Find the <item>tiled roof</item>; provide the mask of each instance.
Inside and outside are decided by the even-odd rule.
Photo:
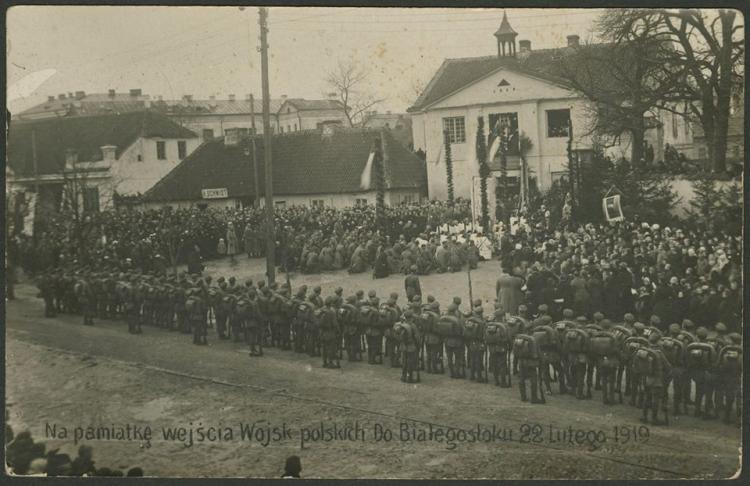
[[[312,100],[307,100],[299,98],[292,98],[285,101],[300,111],[319,110],[340,110],[344,107],[341,102],[337,100],[326,99]]]
[[[7,162],[17,176],[34,176],[32,144],[32,132],[34,132],[37,156],[38,175],[60,173],[65,166],[66,152],[69,148],[76,152],[79,161],[96,161],[102,159],[101,146],[114,144],[117,148],[117,157],[139,137],[186,138],[198,137],[195,133],[177,124],[163,115],[146,111],[114,115],[79,116],[66,118],[55,118],[31,121],[19,121],[11,122],[8,135]]]
[[[46,114],[61,116],[69,113],[78,115],[113,114],[142,110],[146,107],[149,96],[132,96],[127,93],[116,93],[113,97],[106,93],[92,93],[79,98],[74,98],[67,97],[63,99],[56,98],[37,105],[17,114],[18,119],[31,118]]]
[[[527,53],[521,53],[514,57],[486,56],[482,57],[446,59],[422,93],[407,111],[416,112],[479,80],[500,68],[504,68],[564,86],[571,86],[566,77],[572,74],[590,76],[594,73],[597,77],[596,82],[605,86],[618,86],[618,81],[613,74],[592,65],[592,57],[582,57],[577,48],[565,47],[563,48],[533,50]],[[595,49],[609,49],[611,45],[605,44],[586,46]],[[588,78],[581,82],[591,82]]]
[[[152,109],[159,111],[168,115],[182,114],[201,115],[199,114],[214,115],[250,114],[253,108],[255,113],[259,115],[263,113],[262,98],[255,98],[252,107],[249,100],[183,100],[156,100],[151,103]],[[284,99],[270,99],[270,113],[276,114],[283,103]]]
[[[273,136],[273,179],[274,193],[280,195],[356,193],[363,192],[360,186],[360,178],[375,140],[383,136],[386,156],[386,184],[389,189],[422,188],[426,182],[426,171],[424,162],[398,142],[386,131],[354,129],[339,129],[324,137],[318,129]],[[243,152],[251,146],[251,139],[245,139],[235,146],[225,146],[223,138],[217,138],[202,145],[145,194],[144,198],[146,202],[197,200],[201,198],[201,189],[227,188],[229,197],[249,197],[253,195],[254,187],[253,172],[249,157]],[[263,137],[257,137],[256,142],[260,192],[264,195]]]

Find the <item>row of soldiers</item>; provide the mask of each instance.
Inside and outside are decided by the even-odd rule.
[[[309,292],[305,285],[292,293],[290,283],[266,285],[265,281],[239,283],[234,279],[219,278],[215,286],[210,276],[155,277],[146,275],[75,270],[44,275],[39,283],[47,317],[59,312],[83,313],[84,324],[93,325],[93,318],[127,318],[130,333],[142,333],[142,325],[151,325],[192,334],[194,344],[206,344],[209,324],[215,325],[218,338],[247,342],[251,356],[262,356],[265,345],[321,357],[325,368],[338,368],[345,352],[349,361],[363,361],[365,352],[369,364],[382,364],[387,357],[392,367],[400,367],[402,381],[419,382],[421,371],[444,374],[446,366],[451,377],[487,383],[491,372],[496,386],[511,387],[511,376],[517,373],[521,399],[543,404],[553,382],[558,381],[560,394],[570,393],[579,399],[592,398],[591,389],[602,389],[603,404],[611,405],[629,395],[631,404],[643,409],[643,419],[658,425],[667,421],[668,388],[672,385],[673,414],[685,413],[695,383],[695,415],[713,419],[720,408],[726,422],[736,401],[739,414],[742,348],[740,334],[726,332],[726,327],[719,322],[712,333],[688,320],[670,326],[667,334],[661,332],[654,321],[645,326],[628,313],[617,325],[596,312],[593,322],[565,308],[562,321],[554,322],[545,304],[539,306],[533,316],[523,304],[515,317],[507,314],[496,301],[493,315],[485,317],[481,300],[472,301],[471,312],[461,312],[461,299],[456,296],[443,313],[435,297],[416,295],[401,309],[396,292],[382,302],[374,291],[359,291],[344,299],[342,287],[324,299],[320,286]],[[665,421],[658,417],[659,411],[665,412]]]

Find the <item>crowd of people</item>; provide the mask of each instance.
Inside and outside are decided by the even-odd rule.
[[[655,424],[665,423],[656,415],[667,407],[671,383],[672,413],[686,413],[686,404],[693,403],[696,416],[715,419],[720,410],[728,423],[742,403],[738,400],[741,366],[741,284],[739,268],[742,241],[735,235],[704,236],[698,228],[670,228],[631,221],[614,224],[551,227],[544,208],[512,231],[503,232],[499,240],[499,267],[494,308],[485,312],[481,301],[471,302],[464,311],[459,297],[445,304],[422,292],[418,265],[409,266],[403,290],[383,297],[361,290],[345,296],[342,287],[324,298],[320,287],[292,289],[291,285],[200,276],[198,272],[167,275],[130,270],[68,266],[42,276],[39,284],[48,317],[58,312],[81,313],[87,326],[96,319],[127,319],[129,331],[138,334],[147,325],[192,334],[194,345],[207,345],[209,327],[214,327],[218,338],[247,343],[251,356],[262,356],[266,346],[322,357],[324,368],[340,368],[344,353],[349,361],[367,360],[370,364],[388,363],[401,369],[403,382],[421,381],[420,371],[442,373],[447,369],[451,377],[487,383],[491,373],[497,386],[511,386],[511,370],[518,373],[521,398],[534,403],[545,403],[544,392],[556,378],[560,393],[569,393],[580,399],[591,398],[591,389],[601,389],[604,405],[615,404],[615,396],[630,395],[630,403],[642,407],[645,421]],[[421,235],[411,237],[415,245]]]
[[[167,268],[176,264],[187,264],[191,272],[201,269],[202,261],[229,254],[231,258],[243,252],[252,257],[264,256],[266,251],[265,212],[263,208],[226,209],[164,209],[155,210],[109,210],[74,218],[65,211],[45,223],[35,239],[19,234],[17,243],[20,264],[30,273],[35,274],[43,270],[74,264],[81,266],[112,267],[123,271],[136,270],[161,273]],[[394,246],[400,254],[399,241],[411,242],[416,236],[428,234],[442,222],[469,220],[471,212],[467,201],[459,200],[452,204],[436,201],[385,207],[379,221],[374,206],[367,205],[343,209],[296,206],[275,210],[276,262],[289,269],[313,273],[329,269],[350,268],[355,271],[374,266],[377,249],[373,241],[380,241],[386,251]],[[367,246],[366,251],[360,252],[352,265],[352,257],[358,245]]]
[[[143,477],[143,470],[139,467],[133,467],[124,472],[122,470],[105,467],[97,467],[93,458],[93,448],[86,445],[79,446],[77,458],[71,459],[70,455],[60,452],[59,448],[51,450],[47,450],[45,442],[36,442],[28,430],[15,435],[11,426],[7,425],[8,413],[6,409],[6,423],[5,434],[7,466],[12,473],[18,475],[41,476],[54,477],[58,476],[101,477]]]

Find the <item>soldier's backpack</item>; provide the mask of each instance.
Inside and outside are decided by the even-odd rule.
[[[313,320],[314,316],[314,308],[311,303],[302,301],[304,302],[299,303],[297,310],[297,315],[299,319],[309,322],[309,321]]]
[[[536,342],[540,350],[549,351],[553,351],[557,349],[557,337],[555,331],[552,327],[544,325],[546,326],[539,326],[534,329],[532,335]]]
[[[742,357],[743,351],[741,346],[735,345],[727,345],[719,352],[719,366],[722,371],[733,373],[740,373],[742,370]]]
[[[249,317],[250,306],[250,302],[244,298],[240,298],[236,303],[235,311],[237,315],[242,318],[246,318]]]
[[[627,327],[622,325],[618,325],[613,327],[612,333],[616,340],[619,346],[622,347],[626,339],[634,335],[634,331]]]
[[[402,322],[396,322],[393,327],[393,336],[398,342],[402,344],[406,344],[409,340],[409,336],[410,328],[408,323]]]
[[[617,343],[616,338],[611,334],[603,331],[593,334],[589,340],[589,352],[593,355],[601,358],[606,357],[611,357],[617,354]]]
[[[564,320],[554,323],[554,328],[558,333],[560,336],[564,336],[565,332],[569,329],[574,327],[576,325],[572,321]]]
[[[482,338],[482,320],[472,317],[464,321],[464,326],[463,335],[466,339],[474,341],[480,341]]]
[[[378,322],[379,326],[387,330],[391,329],[399,318],[398,311],[394,308],[387,305],[381,305],[379,311]]]
[[[659,354],[654,350],[648,347],[640,347],[633,356],[632,361],[632,366],[633,372],[641,376],[652,377],[656,376],[659,372],[661,363]]]
[[[685,351],[685,345],[678,339],[670,337],[662,337],[660,344],[665,356],[672,366],[677,367],[681,367],[684,365]]]
[[[379,314],[378,310],[370,305],[363,305],[360,309],[360,322],[363,327],[378,327]]]
[[[637,350],[642,347],[646,347],[649,345],[648,340],[642,337],[638,336],[630,336],[632,337],[626,338],[622,346],[623,352],[623,356],[626,361],[630,361],[635,354]]]
[[[689,368],[693,369],[708,370],[714,363],[716,353],[716,349],[711,344],[700,342],[695,342],[688,345],[686,349],[686,360]]]
[[[490,322],[485,328],[484,338],[487,345],[498,345],[509,344],[510,338],[509,331],[504,323]]]
[[[227,316],[231,311],[234,304],[235,298],[232,294],[227,294],[222,297],[218,305],[221,313]]]
[[[577,328],[567,330],[564,337],[564,347],[566,352],[571,353],[583,353],[587,352],[588,338],[588,334],[584,330]]]
[[[591,323],[584,326],[584,330],[590,335],[594,335],[594,334],[602,331],[603,330],[599,325]]]
[[[520,316],[510,316],[506,324],[511,336],[524,333],[528,325],[528,321]]]
[[[514,337],[513,344],[513,352],[514,356],[520,359],[535,359],[539,357],[539,353],[536,341],[535,341],[534,337],[526,334],[519,334]]]
[[[421,332],[426,333],[434,333],[435,326],[440,316],[436,313],[431,311],[425,311],[420,315],[419,322],[421,328]]]
[[[347,334],[355,334],[357,330],[357,323],[355,319],[356,315],[357,309],[354,305],[348,303],[344,303],[339,310],[339,315],[341,324],[343,325]]]
[[[88,291],[88,284],[83,280],[78,280],[74,285],[74,292],[77,298],[80,299],[87,297]]]
[[[200,303],[201,303],[199,298],[195,296],[191,296],[186,299],[185,308],[189,315],[193,315],[197,314],[200,310]]]
[[[435,333],[443,337],[461,337],[463,334],[463,330],[461,324],[456,316],[450,315],[440,316],[440,319],[435,323],[434,330]]]

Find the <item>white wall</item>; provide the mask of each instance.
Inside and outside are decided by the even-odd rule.
[[[551,185],[553,173],[563,171],[567,160],[567,138],[547,137],[547,110],[570,108],[574,131],[573,149],[591,148],[591,137],[587,135],[587,103],[575,93],[550,83],[531,78],[506,70],[500,71],[441,101],[423,113],[414,114],[412,128],[415,149],[421,149],[427,152],[428,188],[430,199],[447,199],[447,184],[442,130],[444,117],[464,116],[466,130],[466,142],[451,145],[454,179],[454,192],[456,197],[471,198],[471,178],[478,174],[475,147],[478,116],[484,117],[485,137],[489,130],[489,114],[514,112],[518,115],[519,131],[532,141],[532,149],[526,154],[532,176],[536,177],[540,188],[545,189]],[[500,87],[496,86],[504,78],[510,86]]]
[[[139,193],[143,194],[180,163],[178,155],[178,140],[186,141],[186,156],[190,155],[200,144],[200,138],[177,139],[147,138],[141,137],[121,154],[119,159],[113,163],[110,171],[118,193],[122,195],[131,195]],[[157,141],[164,141],[166,145],[166,160],[157,160]],[[142,160],[137,160],[140,154]]]
[[[282,126],[284,133],[295,132],[295,123],[297,126],[297,130],[307,130],[316,129],[319,123],[335,120],[340,120],[343,124],[348,126],[348,122],[345,115],[339,110],[333,110],[297,111],[294,107],[288,106],[282,108],[278,116],[278,133]],[[287,113],[289,107],[291,111]]]

